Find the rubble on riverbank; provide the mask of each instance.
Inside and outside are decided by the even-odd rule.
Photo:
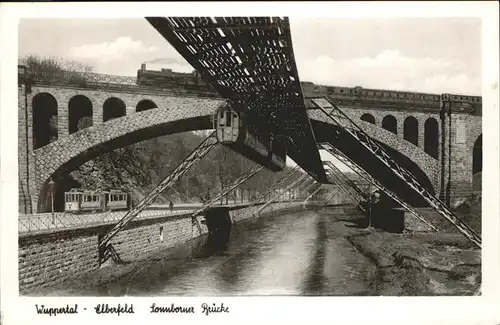
[[[473,295],[479,290],[481,281],[481,252],[466,241],[461,235],[447,233],[393,234],[375,230],[371,232],[352,235],[347,237],[350,243],[377,265],[377,273],[373,283],[374,291],[381,295],[427,296],[432,295]]]

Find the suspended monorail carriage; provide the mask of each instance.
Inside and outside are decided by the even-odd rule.
[[[258,135],[251,131],[245,118],[245,114],[228,107],[225,107],[218,110],[216,118],[216,128],[218,141],[222,143],[251,160],[262,165],[267,168],[275,172],[281,171],[285,167],[286,159],[286,149],[284,145],[269,135]]]

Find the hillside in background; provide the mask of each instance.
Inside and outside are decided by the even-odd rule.
[[[72,178],[80,184],[83,189],[122,189],[131,193],[134,203],[139,200],[173,171],[203,140],[207,134],[202,132],[187,132],[160,137],[115,150],[86,163],[71,174]],[[255,164],[224,146],[219,145],[181,177],[172,189],[162,194],[156,203],[165,203],[171,200],[175,202],[203,202],[212,197],[228,186],[249,168]],[[264,169],[241,186],[241,188],[263,193],[291,167],[286,167],[283,171],[276,173]],[[297,177],[290,177],[284,184],[291,182]]]

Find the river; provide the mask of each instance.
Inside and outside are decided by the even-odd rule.
[[[343,208],[328,208],[317,211],[308,210],[244,221],[233,225],[230,241],[220,248],[215,248],[208,241],[206,236],[154,256],[131,272],[108,282],[86,290],[79,294],[106,296],[201,296],[256,295],[372,295],[369,286],[376,267],[344,238],[353,231],[344,220],[346,216]]]

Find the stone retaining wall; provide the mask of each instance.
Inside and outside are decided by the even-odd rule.
[[[33,235],[27,234],[19,236],[19,289],[21,294],[32,288],[51,286],[99,268],[98,244],[99,236],[105,234],[110,225],[104,225],[70,230],[62,230],[46,233]],[[130,262],[140,258],[143,259],[152,253],[187,241],[193,238],[207,233],[207,227],[202,221],[203,217],[197,217],[198,225],[192,227],[190,213],[179,215],[170,215],[149,219],[135,220],[111,240],[111,244],[118,256],[122,261]],[[274,204],[261,211],[260,216],[265,216],[271,213],[283,213],[292,212],[304,209],[301,202],[294,202],[285,206]],[[252,212],[256,210],[258,205],[250,209],[229,211],[233,222],[237,222],[253,217]],[[315,206],[310,202],[307,206]]]

